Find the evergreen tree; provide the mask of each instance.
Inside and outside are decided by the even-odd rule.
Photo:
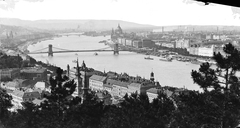
[[[101,121],[100,127],[103,128],[149,128],[147,127],[156,128],[165,128],[169,127],[170,124],[172,119],[172,114],[175,110],[175,107],[172,100],[168,98],[165,94],[161,93],[159,94],[158,98],[154,99],[152,103],[149,103],[148,96],[145,94],[141,94],[139,95],[135,93],[129,96],[127,95],[124,96],[124,99],[120,105],[118,106],[113,105],[108,108],[103,117]]]
[[[0,87],[0,126],[2,122],[4,125],[5,121],[7,121],[9,114],[9,113],[8,109],[12,107],[13,106],[11,102],[12,98],[11,96],[7,94],[7,92]]]
[[[76,88],[76,83],[72,80],[66,79],[66,77],[62,78],[64,77],[62,75],[63,71],[60,67],[56,70],[56,74],[55,78],[51,77],[50,76],[51,94],[49,95],[45,95],[46,100],[47,99],[42,105],[41,103],[41,108],[43,109],[55,111],[56,110],[57,115],[60,119],[64,119],[64,114],[68,108],[69,109],[71,107],[80,103],[80,98],[76,98],[72,97],[72,95]]]
[[[236,127],[239,123],[240,117],[240,107],[239,109],[240,102],[239,81],[237,76],[236,75],[236,71],[237,73],[240,69],[240,53],[231,43],[224,45],[223,51],[225,52],[226,56],[221,55],[223,54],[218,53],[214,53],[213,59],[217,62],[216,68],[211,67],[209,63],[204,63],[200,66],[199,71],[195,71],[193,70],[191,74],[194,82],[198,84],[204,91],[208,98],[215,108],[214,110],[220,112],[220,114],[213,115],[215,119],[216,118],[220,119],[218,126],[222,128]],[[202,107],[204,106],[200,106],[198,107]]]

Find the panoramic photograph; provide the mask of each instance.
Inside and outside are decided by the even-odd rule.
[[[223,2],[214,2],[206,0],[0,0],[0,128],[236,128],[240,127],[240,4]]]

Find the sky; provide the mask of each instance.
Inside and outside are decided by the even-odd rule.
[[[206,6],[200,2],[194,2],[191,0],[0,0],[0,18],[18,18],[24,20],[56,19],[91,19],[114,20],[120,20],[138,23],[143,24],[147,24],[160,26],[169,25],[228,25],[232,26],[233,25],[240,26],[240,8],[236,8],[224,5],[212,4]]]

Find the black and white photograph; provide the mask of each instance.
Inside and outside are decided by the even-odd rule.
[[[233,0],[224,0],[220,1],[214,0],[0,0],[0,128],[240,128],[240,4]]]

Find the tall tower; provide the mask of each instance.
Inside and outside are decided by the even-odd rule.
[[[78,87],[77,85],[78,92],[78,96],[81,96],[82,92],[82,81],[81,77],[79,63],[77,58],[77,62],[76,73],[77,79],[77,83]]]
[[[52,44],[49,44],[48,48],[49,48],[48,52],[48,56],[53,56]]]
[[[70,67],[71,66],[67,65],[67,73],[68,79],[70,76]]]
[[[87,69],[86,65],[84,61],[83,62],[80,69],[81,77],[80,75],[81,79],[81,96],[83,100],[85,100],[87,93],[88,95],[89,85],[89,79],[90,75],[88,75],[87,71],[88,73],[88,67]]]
[[[152,71],[150,75],[150,80],[154,82],[154,73]]]

